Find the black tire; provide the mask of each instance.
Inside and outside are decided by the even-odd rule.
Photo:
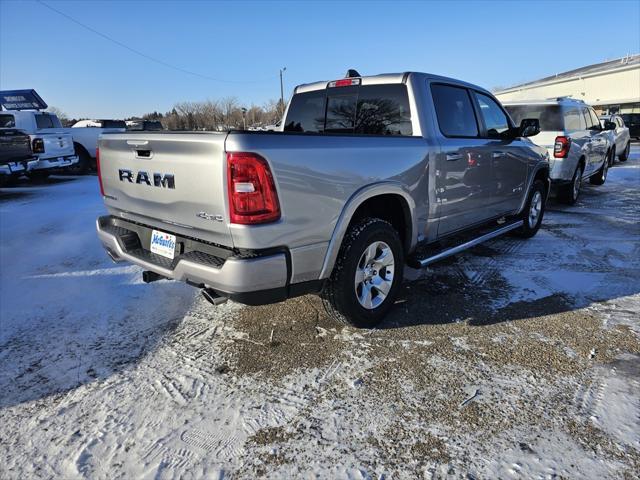
[[[332,273],[321,295],[322,302],[328,315],[339,322],[359,328],[371,328],[380,323],[393,305],[402,281],[404,261],[404,254],[399,234],[389,222],[376,218],[365,218],[349,228],[344,238]],[[385,245],[391,250],[393,262],[393,276],[390,280],[391,284],[386,296],[380,301],[381,294],[374,285],[368,287],[370,303],[377,298],[381,303],[373,308],[365,308],[359,299],[363,294],[362,285],[367,285],[366,280],[358,286],[356,277],[357,271],[363,272],[362,261],[366,260],[367,250],[377,242]],[[370,278],[369,283],[390,278],[386,270],[384,274],[375,272]],[[378,252],[373,256],[377,258]]]
[[[612,150],[608,160],[609,164],[609,168],[610,168],[615,164],[616,154],[615,146]]]
[[[74,144],[75,153],[80,158],[77,164],[71,166],[66,169],[68,173],[78,175],[86,175],[91,169],[92,161],[91,157],[85,149],[77,144]]]
[[[42,183],[46,182],[46,181],[50,175],[49,171],[43,170],[39,170],[41,171],[33,171],[27,174],[28,177],[32,182],[37,183]]]
[[[579,196],[581,187],[582,180],[582,176],[584,169],[583,164],[579,164],[570,183],[559,187],[557,197],[559,202],[569,205],[575,204]],[[577,191],[576,188],[576,181],[577,183]]]
[[[589,178],[589,182],[594,185],[603,185],[606,181],[607,176],[610,163],[610,157],[613,152],[610,151],[601,168],[593,175]]]
[[[530,191],[524,208],[521,217],[524,222],[523,226],[515,231],[516,235],[523,238],[530,238],[536,235],[540,228],[546,207],[547,192],[547,188],[545,184],[542,180],[535,180]],[[536,214],[534,219],[534,212]]]
[[[619,158],[620,162],[624,162],[628,160],[630,149],[630,142],[627,142],[627,144],[623,152],[620,154]]]

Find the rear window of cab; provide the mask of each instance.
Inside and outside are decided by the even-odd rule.
[[[284,132],[330,133],[409,136],[413,135],[407,88],[405,84],[386,84],[384,85],[374,85],[339,87],[297,94],[293,96],[287,115],[284,128]]]

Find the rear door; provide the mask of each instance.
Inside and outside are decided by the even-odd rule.
[[[491,211],[487,208],[491,201],[493,181],[491,175],[491,149],[487,146],[490,141],[480,138],[480,129],[476,116],[470,91],[464,87],[442,83],[431,83],[430,88],[434,106],[441,149],[436,158],[436,177],[435,184],[439,218],[438,235],[442,236],[468,227],[491,217]]]
[[[232,246],[228,225],[228,217],[226,205],[226,160],[224,148],[226,133],[164,133],[114,134],[105,135],[99,140],[100,170],[105,196],[105,203],[112,214],[165,230],[227,246]]]
[[[510,213],[519,208],[524,193],[528,170],[528,165],[532,155],[531,149],[519,138],[515,138],[510,134],[510,130],[513,126],[507,114],[495,99],[483,93],[475,91],[473,92],[481,124],[481,136],[487,140],[485,147],[491,160],[492,192],[488,208],[494,216]]]
[[[608,137],[609,133],[603,129],[597,116],[594,110],[584,106],[583,111],[589,134],[590,142],[588,165],[587,171],[584,173],[593,173],[600,168],[605,158],[608,144]]]

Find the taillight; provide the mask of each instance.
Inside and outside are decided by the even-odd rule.
[[[280,208],[274,181],[267,161],[256,153],[227,153],[227,178],[230,219],[231,223],[242,224],[257,224],[277,221],[280,217]]]
[[[571,139],[567,137],[563,136],[559,136],[555,138],[554,151],[554,158],[566,158],[568,155],[571,143]]]
[[[32,152],[35,153],[44,153],[45,151],[44,140],[41,138],[34,138],[32,142]]]
[[[101,195],[104,196],[104,191],[102,178],[101,173],[100,159],[99,148],[96,148],[96,166]]]

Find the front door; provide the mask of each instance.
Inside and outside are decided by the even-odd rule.
[[[488,205],[488,209],[494,217],[512,213],[519,209],[526,189],[529,162],[534,161],[532,152],[526,141],[513,136],[512,124],[503,108],[491,97],[483,93],[473,91],[480,120],[481,136],[486,138],[485,151],[485,156],[491,159],[491,194]]]
[[[433,83],[430,88],[437,118],[439,142],[442,147],[436,159],[435,185],[438,217],[439,217],[438,235],[442,236],[470,226],[491,217],[491,213],[487,207],[491,199],[492,180],[491,173],[491,154],[486,150],[487,139],[480,139],[480,132],[473,105],[471,94],[466,88],[442,83]]]

